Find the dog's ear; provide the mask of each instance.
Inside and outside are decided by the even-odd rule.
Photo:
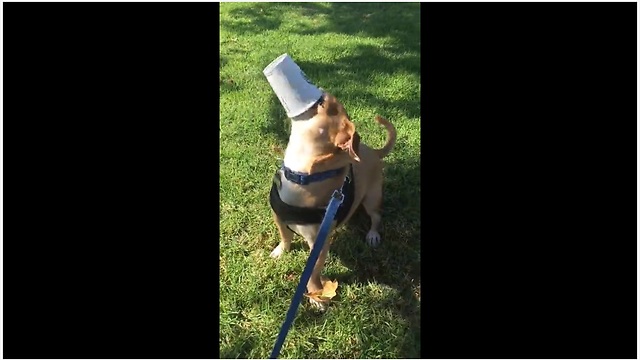
[[[358,154],[360,139],[358,134],[355,130],[355,125],[350,121],[344,108],[333,95],[325,92],[322,103],[318,107],[318,114],[326,116],[330,118],[336,119],[335,123],[339,122],[339,125],[333,125],[330,132],[336,135],[332,137],[334,145],[341,150],[347,151],[351,158],[357,161],[361,161]]]
[[[343,150],[347,151],[351,158],[356,161],[361,161],[358,154],[359,150],[360,138],[359,134],[355,130],[355,125],[349,120],[345,118],[342,122],[341,128],[338,132],[335,138],[334,142],[335,146]]]
[[[332,95],[325,93],[323,96],[322,102],[318,105],[317,109],[317,113],[329,116],[335,116],[339,114],[339,107],[336,98]]]
[[[315,158],[310,166],[308,170],[309,173],[313,173],[318,165],[333,158],[343,151],[346,151],[352,159],[359,162],[360,158],[358,154],[359,151],[360,137],[357,131],[355,131],[355,125],[350,121],[344,118],[342,127],[334,138],[335,151],[326,153]]]

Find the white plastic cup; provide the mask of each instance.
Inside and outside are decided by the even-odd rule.
[[[285,53],[274,60],[263,70],[263,72],[276,95],[280,101],[286,112],[288,117],[292,118],[302,114],[319,101],[324,92],[310,82],[304,73],[288,54]]]

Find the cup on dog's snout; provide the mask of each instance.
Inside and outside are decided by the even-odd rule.
[[[305,74],[289,55],[285,53],[274,60],[262,71],[285,110],[289,118],[293,118],[302,114],[314,105],[321,99],[323,92],[308,80]]]

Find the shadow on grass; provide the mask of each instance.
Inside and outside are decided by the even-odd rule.
[[[235,334],[235,342],[233,347],[229,347],[221,350],[220,355],[219,353],[221,359],[237,359],[235,358],[244,359],[249,358],[252,350],[257,342],[256,336],[245,334],[239,335]]]
[[[219,79],[220,92],[223,93],[234,91],[238,91],[242,89],[240,85],[231,77],[220,72]],[[228,57],[221,55],[219,59],[219,71],[228,63]],[[232,52],[236,52],[234,49]]]
[[[244,7],[231,10],[229,13],[231,20],[221,19],[220,26],[230,31],[240,34],[255,34],[270,30],[275,30],[279,28],[284,21],[286,21],[287,14],[294,12],[304,15],[313,16],[313,15],[326,13],[327,9],[321,5],[316,3],[256,3],[249,7]]]
[[[420,4],[400,3],[260,3],[253,6],[231,10],[231,20],[220,21],[225,29],[241,35],[279,29],[291,12],[310,17],[322,16],[324,24],[314,27],[301,26],[291,31],[305,35],[335,33],[360,36],[385,38],[385,45],[381,47],[363,44],[347,49],[336,48],[336,52],[343,54],[330,63],[296,61],[312,81],[341,99],[349,110],[349,104],[365,104],[393,122],[396,117],[420,119],[419,83],[405,98],[379,96],[368,90],[378,86],[374,84],[375,76],[402,73],[420,76]],[[347,273],[326,275],[344,284],[374,282],[386,285],[397,290],[398,296],[381,300],[373,305],[392,310],[408,323],[408,331],[399,344],[398,355],[403,358],[420,358],[420,295],[414,293],[414,286],[420,282],[420,161],[417,157],[388,161],[385,169],[383,227],[381,233],[384,241],[379,248],[372,249],[363,241],[371,222],[365,212],[360,209],[341,231],[331,249],[331,256],[337,256],[351,271]],[[284,149],[288,141],[289,123],[284,110],[274,95],[269,106],[271,122],[262,128],[262,132],[276,137]],[[305,312],[299,323],[312,325],[319,317]],[[402,134],[398,134],[398,140],[394,152],[403,153]],[[356,123],[372,119],[353,119]]]
[[[331,63],[320,63],[304,61],[297,61],[298,65],[303,69],[310,79],[342,101],[348,109],[348,103],[361,103],[376,109],[384,110],[384,116],[392,121],[399,116],[415,119],[420,118],[420,111],[419,82],[408,96],[391,101],[388,97],[381,97],[367,90],[380,86],[374,83],[374,77],[382,75],[392,75],[396,73],[415,73],[420,74],[420,58],[419,53],[404,56],[400,58],[392,58],[388,55],[390,48],[381,49],[371,45],[360,45],[350,49],[351,55],[342,57]],[[360,119],[352,119],[356,122]]]
[[[334,33],[391,38],[383,48],[365,44],[349,48],[348,54],[340,57],[329,63],[295,60],[313,82],[335,95],[349,108],[348,104],[361,103],[376,109],[381,109],[380,113],[391,120],[400,116],[415,119],[420,117],[419,83],[417,81],[409,96],[392,100],[385,96],[379,96],[368,90],[379,86],[374,83],[375,77],[400,73],[420,75],[420,41],[419,4],[384,3],[333,3],[326,7],[312,3],[283,4],[279,3],[263,3],[256,7],[237,9],[232,11],[236,16],[255,19],[249,23],[230,23],[225,26],[241,33],[259,31],[278,28],[286,14],[295,11],[308,15],[326,14],[329,23],[316,28],[302,28],[295,30],[304,35]],[[286,145],[288,139],[289,123],[285,120],[287,116],[275,96],[271,98],[270,115],[271,123],[262,129],[264,134],[276,135],[282,146]],[[335,52],[342,53],[345,49],[337,48]]]
[[[287,145],[290,132],[290,119],[286,116],[286,112],[274,95],[270,100],[269,113],[269,117],[270,121],[260,129],[262,133],[266,134],[275,135],[277,140],[282,148],[283,150]]]
[[[229,31],[239,34],[252,34],[278,29],[287,19],[289,14],[293,13],[313,19],[321,16],[324,24],[319,26],[307,26],[301,25],[293,31],[303,35],[334,33],[375,37],[386,37],[391,36],[407,44],[417,45],[419,49],[412,48],[413,51],[419,51],[420,17],[420,5],[416,3],[330,3],[326,4],[314,3],[257,3],[252,6],[234,9],[230,11],[230,20],[222,19],[220,25]]]
[[[372,283],[383,284],[395,290],[397,295],[380,299],[369,304],[375,308],[385,311],[389,310],[405,320],[407,327],[405,335],[398,343],[398,354],[400,358],[421,358],[420,349],[420,321],[421,317],[420,302],[420,294],[415,292],[415,286],[421,283],[420,260],[421,237],[420,230],[420,164],[418,158],[410,160],[386,163],[383,187],[385,194],[381,233],[383,240],[379,248],[370,248],[364,239],[370,225],[370,219],[361,206],[349,222],[339,232],[330,250],[332,257],[337,257],[350,271],[342,273],[324,272],[325,276],[336,280],[341,284],[363,284]],[[300,326],[322,326],[324,315],[303,305],[296,323]],[[363,336],[362,349],[377,347],[375,336]]]
[[[383,115],[392,120],[399,115],[418,119],[420,115],[419,86],[417,82],[412,95],[406,98],[391,100],[387,97],[379,97],[366,89],[371,88],[374,76],[403,72],[420,75],[420,7],[418,3],[332,3],[328,4],[308,3],[257,3],[249,7],[244,7],[231,10],[228,18],[234,20],[221,19],[221,27],[240,36],[244,34],[255,34],[270,30],[277,30],[286,21],[289,14],[293,13],[310,18],[323,17],[323,24],[315,27],[301,25],[290,31],[303,35],[315,35],[333,33],[366,37],[388,38],[387,44],[382,48],[369,45],[361,45],[349,48],[349,54],[341,57],[330,63],[296,61],[312,81],[335,95],[346,103],[365,103],[369,106],[385,110]],[[289,124],[285,113],[277,99],[272,96],[270,110],[270,123],[261,129],[263,133],[276,136],[281,145],[285,146],[288,140]],[[338,54],[347,49],[336,48]],[[241,52],[246,50],[232,50],[227,51]]]
[[[379,248],[371,248],[363,241],[370,225],[370,220],[362,206],[341,232],[331,248],[332,256],[337,256],[350,272],[338,274],[325,274],[331,278],[335,278],[342,284],[365,284],[369,282],[384,284],[396,290],[398,295],[371,304],[382,309],[391,310],[407,322],[408,330],[400,346],[399,353],[401,358],[420,358],[420,294],[414,292],[415,286],[421,283],[420,262],[420,168],[419,158],[386,164],[383,188],[384,194],[381,235],[383,240]]]

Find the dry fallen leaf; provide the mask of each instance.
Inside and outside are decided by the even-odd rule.
[[[305,293],[304,295],[318,302],[327,302],[329,299],[321,297],[322,291],[323,290],[318,290],[318,291],[310,293]]]
[[[283,154],[284,152],[280,146],[276,145],[272,145],[272,151],[278,154]]]
[[[322,296],[325,297],[332,298],[336,296],[336,292],[338,285],[338,281],[333,282],[327,279],[327,280],[323,282],[323,287]]]
[[[327,302],[336,296],[336,292],[338,285],[338,281],[331,281],[326,278],[322,278],[321,280],[323,287],[323,289],[310,293],[305,293],[304,295],[316,301],[321,302]]]

